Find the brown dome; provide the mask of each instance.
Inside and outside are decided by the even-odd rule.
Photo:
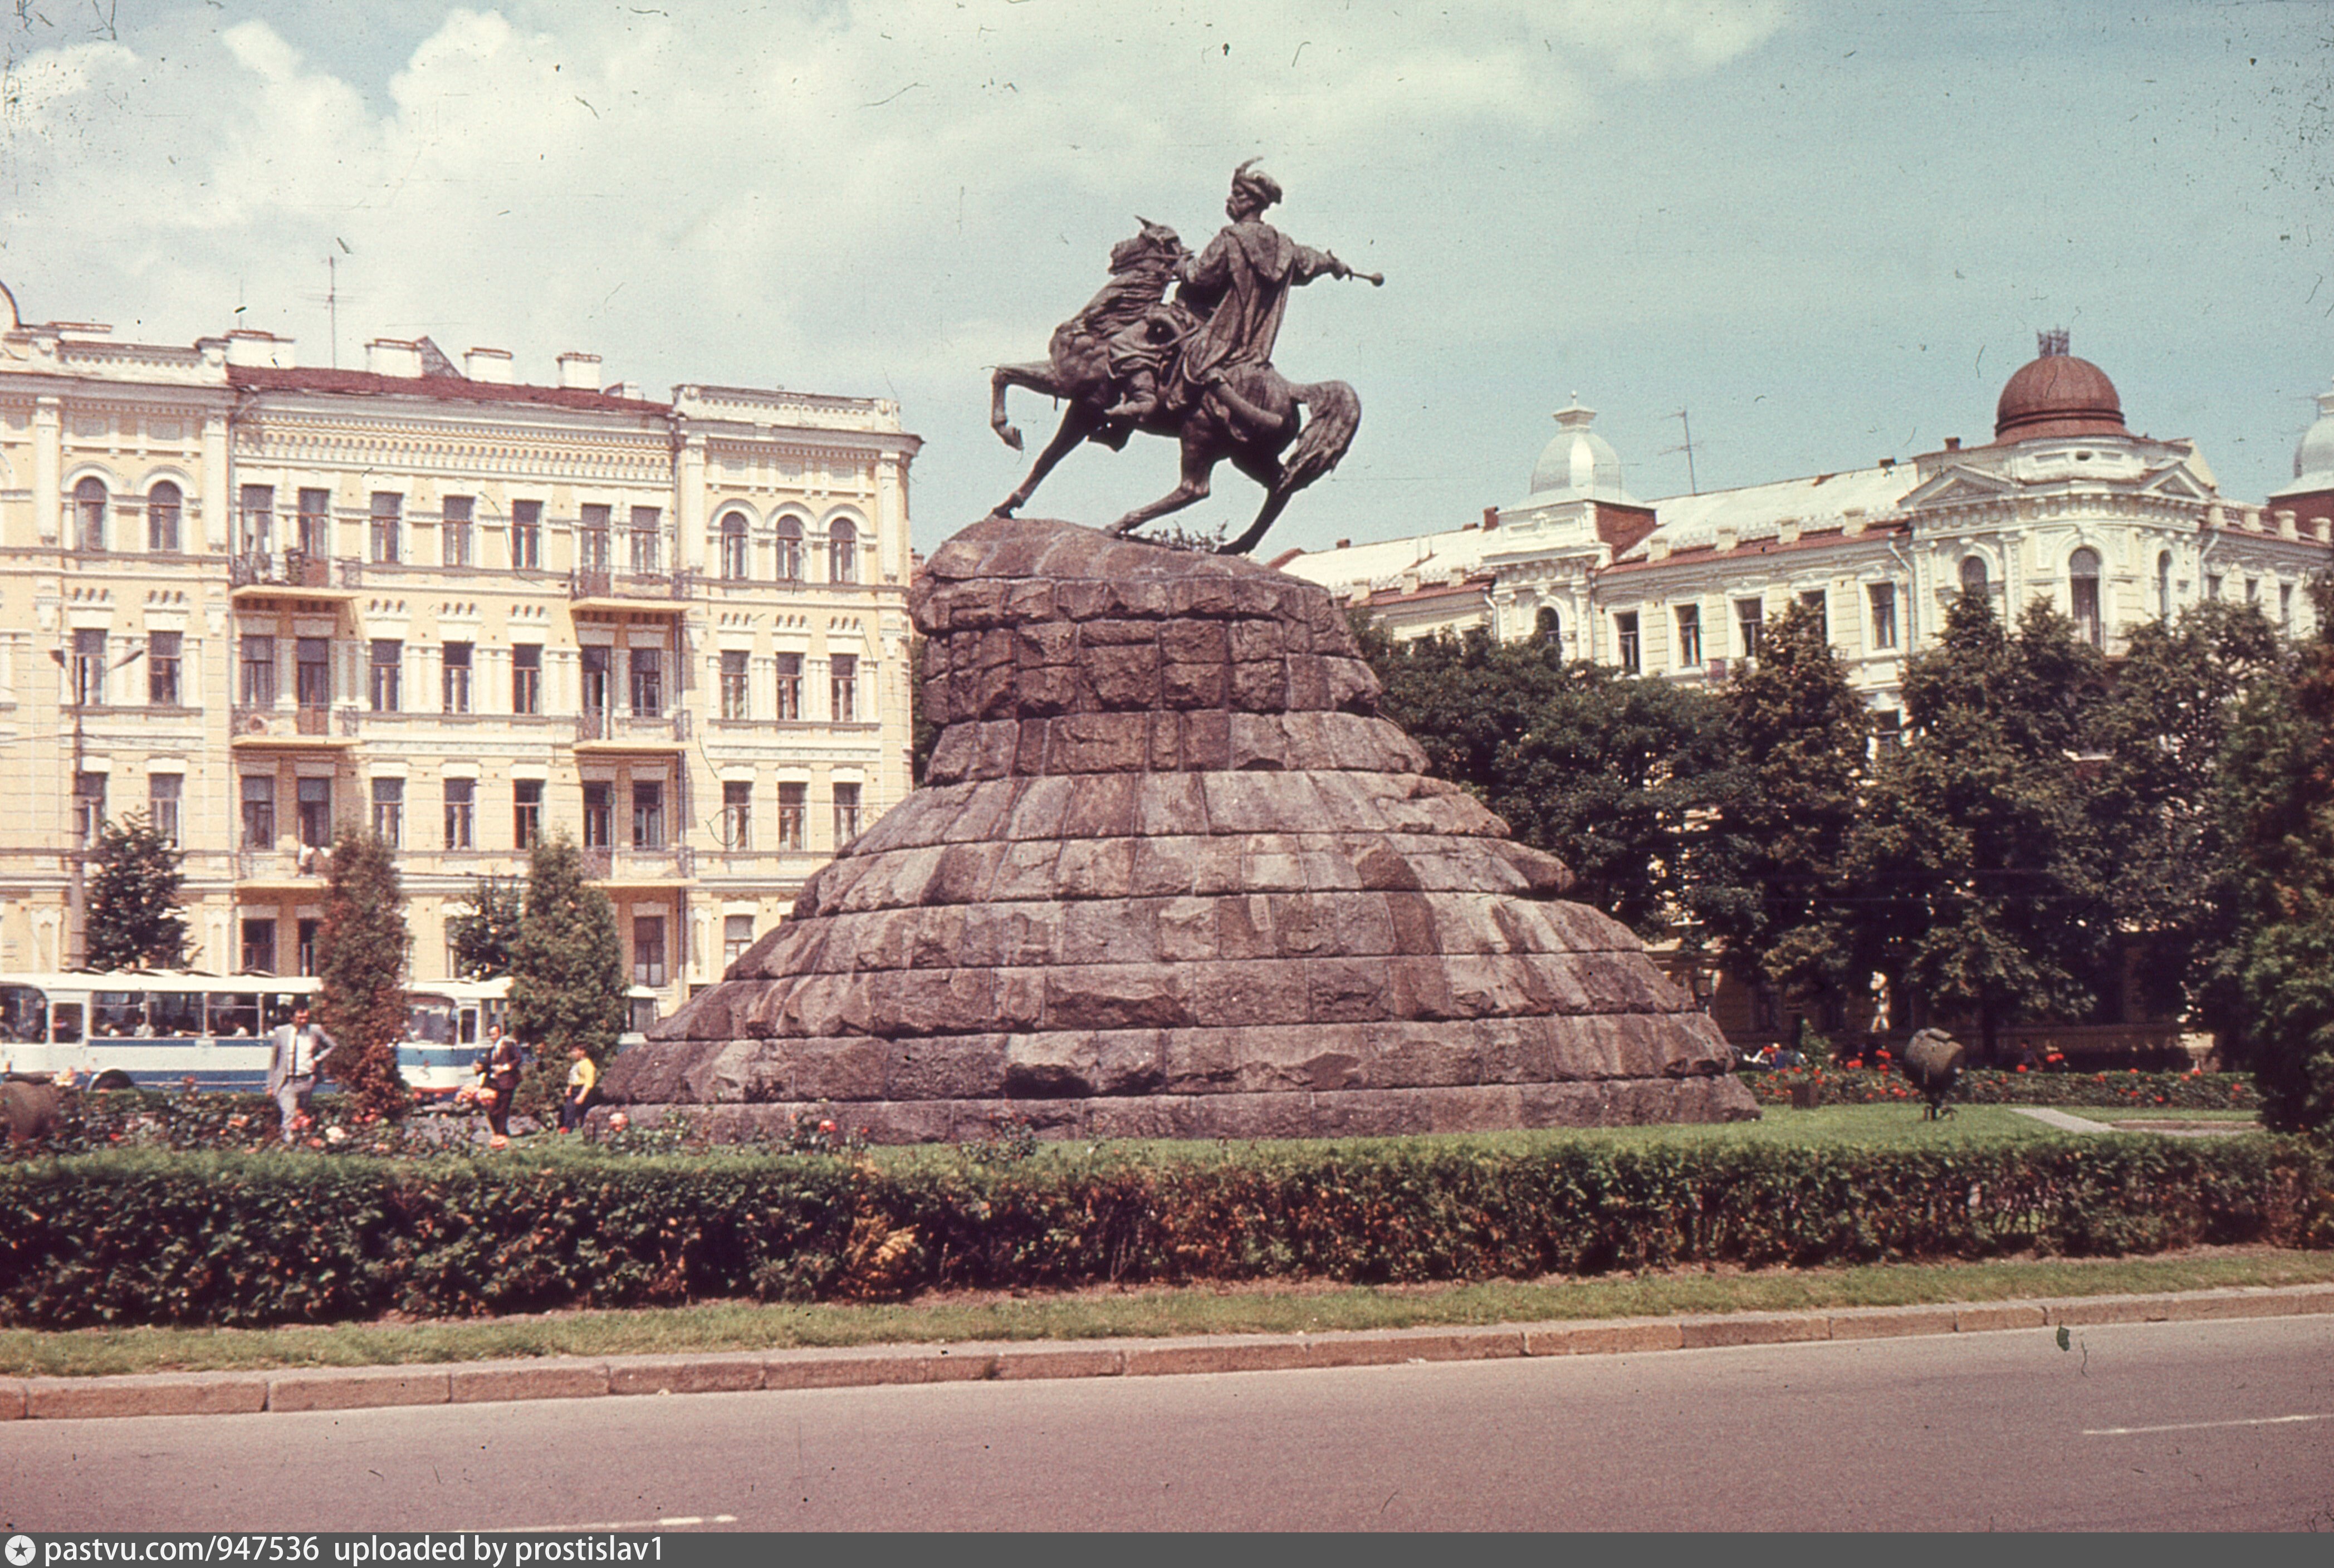
[[[1997,405],[1996,438],[1997,444],[2042,438],[2128,435],[2117,390],[2107,374],[2092,363],[2067,353],[2065,332],[2043,332],[2040,356],[2016,371],[2005,385]]]

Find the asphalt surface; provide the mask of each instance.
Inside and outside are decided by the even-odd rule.
[[[2055,1328],[1596,1356],[1558,1356],[1171,1377],[1095,1377],[239,1415],[19,1421],[0,1425],[1,1526],[34,1532],[103,1529],[1471,1529],[2290,1530],[2334,1527],[2334,1315],[2070,1327],[2062,1350]]]

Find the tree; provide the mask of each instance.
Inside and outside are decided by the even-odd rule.
[[[2261,682],[2243,705],[2226,749],[2226,821],[2237,861],[2238,922],[2233,967],[2243,1003],[2265,1122],[2280,1130],[2326,1132],[2334,1127],[2334,585],[2322,579],[2310,586],[2320,630],[2297,652],[2290,679]]]
[[[411,1103],[396,1056],[408,1027],[409,1005],[403,983],[410,948],[400,882],[391,847],[376,835],[343,826],[330,860],[318,955],[320,1022],[337,1044],[324,1068],[352,1097],[360,1116],[400,1117]]]
[[[1852,855],[1852,875],[1868,888],[1882,967],[1943,1009],[1976,1017],[1984,1061],[1997,1060],[2000,1024],[2019,1016],[2079,1017],[2096,1004],[2095,981],[2117,950],[2098,841],[2087,832],[2078,775],[2088,717],[2103,691],[2104,662],[2065,619],[2040,601],[2028,608],[2014,639],[2004,631],[1982,590],[1963,592],[1951,605],[1941,645],[1908,659],[1903,680],[1908,741],[1882,759]]]
[[[153,829],[142,810],[130,813],[121,822],[107,822],[101,831],[89,891],[84,943],[88,967],[101,970],[182,967],[185,964],[188,930],[181,914],[182,856],[169,840]]]
[[[627,976],[612,906],[605,894],[586,880],[584,856],[563,833],[537,842],[530,857],[522,919],[511,971],[510,1024],[519,1039],[535,1052],[535,1059],[520,1088],[519,1104],[539,1112],[556,1101],[572,1045],[582,1044],[595,1063],[604,1065],[628,1020]]]
[[[1795,602],[1764,631],[1756,661],[1740,669],[1722,692],[1736,785],[1718,803],[1708,858],[1710,871],[1693,890],[1694,909],[1725,946],[1725,964],[1739,979],[1765,981],[1801,1002],[1859,992],[1870,955],[1857,889],[1851,879],[1851,851],[1868,773],[1869,717],[1812,611]]]
[[[464,905],[458,906],[446,919],[446,936],[458,977],[474,979],[506,975],[512,970],[522,922],[523,897],[519,880],[487,876],[476,880]]]

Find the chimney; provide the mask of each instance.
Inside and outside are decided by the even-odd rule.
[[[640,382],[623,381],[611,384],[603,390],[607,394],[634,400],[641,400],[641,390]]]
[[[1485,506],[1482,515],[1482,527],[1486,530],[1495,529],[1498,524],[1498,506]]]
[[[422,374],[422,356],[419,343],[411,341],[376,339],[366,343],[367,369],[371,374],[401,379],[419,379]]]
[[[473,347],[466,351],[464,358],[464,375],[472,381],[507,386],[514,381],[513,357],[510,351],[491,348]]]
[[[1340,550],[1350,548],[1352,543],[1350,538],[1342,538],[1336,541],[1335,548]]]
[[[1656,533],[1646,541],[1646,558],[1649,563],[1666,561],[1671,552],[1671,543],[1667,538]]]
[[[1962,446],[1962,439],[1959,436],[1946,437],[1943,443],[1944,450],[1951,452],[1959,451]]]
[[[601,355],[582,352],[569,352],[559,355],[557,361],[560,372],[559,386],[565,389],[597,390],[600,386]]]
[[[1714,533],[1713,548],[1722,553],[1732,552],[1738,547],[1740,541],[1740,530],[1736,525],[1730,524],[1718,527]]]
[[[2280,509],[2274,514],[2278,531],[2281,537],[2291,540],[2299,538],[2296,511],[2290,509]]]
[[[227,361],[231,366],[262,368],[290,368],[294,339],[277,337],[268,332],[254,329],[236,329],[227,334]]]
[[[1843,534],[1848,536],[1861,535],[1868,525],[1868,516],[1866,509],[1861,507],[1853,507],[1843,510]]]
[[[1803,519],[1794,516],[1779,519],[1778,526],[1778,540],[1779,544],[1788,544],[1795,543],[1799,539],[1803,525]]]
[[[1403,573],[1401,580],[1401,590],[1403,593],[1413,594],[1419,591],[1421,581],[1421,574],[1415,569]]]

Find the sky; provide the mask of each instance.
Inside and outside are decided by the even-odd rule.
[[[2334,8],[2319,0],[1928,0],[1796,5],[1782,0],[963,1],[446,5],[429,0],[14,0],[0,20],[0,275],[29,321],[105,321],[128,341],[184,344],[241,324],[294,338],[301,363],[358,366],[375,336],[511,350],[519,380],[556,382],[558,353],[599,352],[606,381],[758,386],[895,399],[923,447],[911,473],[915,545],[927,553],[1009,493],[1027,465],[987,428],[989,369],[1031,359],[1104,280],[1109,246],[1153,218],[1200,248],[1220,226],[1231,168],[1254,157],[1287,190],[1273,223],[1387,282],[1319,280],[1293,296],[1273,359],[1292,380],[1350,382],[1364,415],[1344,466],[1294,501],[1260,553],[1452,528],[1523,496],[1555,411],[1577,394],[1643,499],[1844,469],[1990,438],[1994,399],[2049,327],[2114,379],[2135,431],[2194,440],[2231,499],[2257,503],[2282,483],[2334,366]],[[1171,443],[1074,453],[1027,510],[1100,525],[1173,485]],[[1259,494],[1228,467],[1186,526],[1238,531]],[[1046,399],[1013,393],[1032,451],[1057,417]]]

